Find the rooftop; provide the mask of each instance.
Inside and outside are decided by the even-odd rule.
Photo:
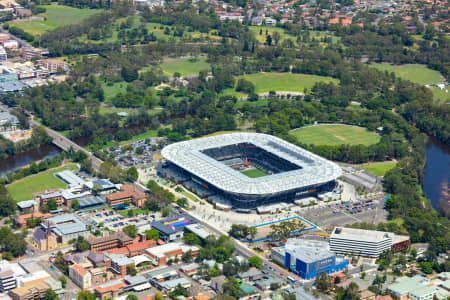
[[[328,243],[324,241],[320,241],[299,239],[288,239],[288,240],[285,246],[285,250],[290,252],[293,257],[297,258],[306,263],[311,263],[328,258],[331,258],[335,256],[335,254],[329,250]]]
[[[184,253],[190,250],[193,251],[199,251],[198,247],[194,246],[189,246],[182,243],[170,243],[163,245],[158,246],[151,248],[146,249],[146,252],[158,258],[163,257],[167,254],[166,253],[181,249],[183,253]]]
[[[27,200],[25,201],[17,202],[17,206],[21,209],[24,209],[32,207],[38,203],[34,200]]]
[[[85,182],[85,181],[71,171],[69,170],[65,170],[54,174],[68,184],[73,185],[77,185],[84,184]]]
[[[122,280],[115,280],[99,286],[95,288],[96,291],[101,294],[111,291],[116,291],[126,286],[126,282],[125,284]]]
[[[179,278],[163,282],[160,285],[164,288],[170,290],[178,286],[179,285],[190,285],[190,281],[182,277],[180,278]]]
[[[371,230],[358,229],[341,227],[337,227],[332,231],[331,239],[335,238],[342,239],[362,241],[373,242],[379,242],[384,240],[389,239],[393,240],[394,236],[393,233]]]
[[[157,277],[161,275],[176,274],[177,274],[176,270],[174,268],[170,267],[165,267],[157,269],[156,269],[149,272],[144,275],[151,277],[149,278],[152,278]]]
[[[78,219],[75,215],[71,214],[64,214],[60,215],[50,218],[48,218],[47,221],[42,224],[46,229],[48,223],[50,227],[51,227],[56,234],[61,235],[67,235],[87,231],[87,226]]]
[[[325,183],[338,178],[342,174],[342,170],[334,163],[274,136],[256,133],[233,133],[202,138],[172,144],[162,149],[162,156],[169,161],[221,189],[231,193],[241,193],[253,195],[260,195],[271,194],[306,186]],[[250,178],[201,152],[207,149],[232,145],[240,143],[250,143],[298,166],[299,169],[257,178]]]

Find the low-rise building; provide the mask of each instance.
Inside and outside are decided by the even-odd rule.
[[[415,276],[413,277],[405,277],[397,278],[392,284],[387,287],[387,289],[392,296],[397,300],[404,300],[408,299],[419,300],[426,300],[433,299],[437,292],[435,288],[431,286],[431,282],[426,278],[421,276]]]
[[[176,270],[172,267],[163,267],[161,268],[155,269],[147,273],[145,273],[145,276],[154,282],[159,281],[164,281],[169,280],[176,277],[178,275]]]
[[[157,284],[159,288],[167,291],[170,292],[172,291],[179,285],[186,289],[191,287],[191,282],[185,278],[183,277],[179,278],[178,278],[162,282],[157,282]]]
[[[197,263],[190,263],[192,264],[183,265],[180,269],[181,271],[187,275],[193,275],[197,273],[199,266]]]
[[[120,191],[106,195],[106,200],[109,205],[113,206],[122,205],[128,202],[132,203],[138,207],[142,207],[146,199],[146,195],[142,192],[140,192],[137,188],[130,185],[123,185],[120,187]]]
[[[116,280],[97,286],[95,289],[95,293],[97,297],[101,300],[107,299],[109,298],[113,299],[117,297],[123,290],[127,285],[123,280]]]
[[[27,201],[23,201],[17,202],[17,205],[20,212],[25,213],[29,213],[38,212],[39,207],[37,202],[34,200],[25,200]]]
[[[289,239],[284,247],[272,248],[271,256],[273,260],[292,270],[294,274],[306,279],[310,279],[314,278],[322,272],[329,274],[341,271],[347,267],[349,261],[337,258],[335,254],[329,250],[328,243],[321,241],[316,241],[300,239]]]
[[[40,206],[44,206],[45,205],[51,200],[55,200],[58,206],[59,207],[63,205],[64,204],[64,200],[62,196],[62,191],[59,189],[50,189],[44,191],[33,193],[33,199],[38,202]]]
[[[81,266],[76,264],[75,264],[69,268],[69,276],[75,284],[81,288],[83,290],[91,287],[92,283],[92,277],[90,272]]]
[[[182,215],[180,216],[172,217],[164,220],[156,221],[151,223],[151,227],[159,232],[159,238],[165,242],[169,243],[170,242],[176,242],[181,241],[184,235],[184,227],[195,223],[186,216]]]
[[[134,261],[128,257],[123,255],[119,255],[114,254],[110,255],[109,256],[111,260],[111,269],[115,271],[118,275],[119,274],[123,276],[129,274],[128,268],[131,266],[135,266]]]
[[[22,228],[26,228],[27,226],[27,221],[29,220],[36,219],[40,219],[42,223],[45,219],[46,219],[52,216],[51,214],[38,212],[35,212],[31,213],[20,215],[14,220],[17,227]]]
[[[89,231],[86,225],[78,219],[75,215],[71,214],[63,214],[50,218],[46,219],[44,223],[41,224],[42,229],[47,232],[49,230],[53,232],[56,235],[58,243],[66,243],[81,236],[81,237],[88,238],[90,235]]]
[[[52,58],[50,59],[45,59],[39,60],[37,61],[40,66],[45,68],[51,73],[55,73],[59,71],[64,71],[66,67],[66,65],[63,59]]]
[[[133,243],[133,239],[131,238],[123,232],[119,231],[102,237],[91,237],[86,240],[90,246],[90,250],[98,252],[105,251],[112,249],[125,247]]]
[[[168,260],[176,257],[181,258],[183,254],[184,254],[190,251],[192,256],[194,257],[198,254],[199,248],[195,246],[191,246],[180,243],[170,243],[158,246],[151,248],[145,250],[149,256],[153,261],[153,264],[157,265],[162,266],[166,265]]]

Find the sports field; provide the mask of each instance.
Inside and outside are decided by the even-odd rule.
[[[7,188],[13,199],[18,202],[32,199],[32,194],[35,192],[43,191],[47,189],[56,188],[65,188],[66,184],[62,181],[55,177],[53,174],[65,170],[76,170],[76,165],[70,165],[50,170],[34,175],[29,176],[15,183],[8,185]]]
[[[240,172],[248,177],[253,178],[263,177],[269,174],[259,169],[255,168],[254,169],[244,170]]]
[[[338,80],[330,77],[311,75],[303,74],[281,73],[256,73],[238,77],[238,79],[243,78],[247,80],[252,82],[255,86],[255,93],[261,93],[275,91],[305,92],[304,91],[305,88],[309,89],[313,87],[315,83],[320,81],[327,82],[333,82],[337,84]]]
[[[198,75],[200,71],[205,70],[210,71],[210,64],[206,62],[206,58],[186,58],[172,59],[170,58],[165,60],[160,66],[166,75],[171,76],[176,72],[180,73],[183,76]]]
[[[362,127],[342,125],[318,125],[316,126],[312,126],[295,129],[290,132],[299,142],[307,144],[324,145],[337,145],[341,144],[358,145],[358,144],[367,145],[375,144],[380,140],[380,136],[373,132],[371,132]]]
[[[41,7],[46,8],[46,12],[38,16],[47,18],[44,20],[19,21],[9,22],[10,26],[14,26],[20,28],[29,33],[35,36],[40,35],[46,32],[65,25],[70,25],[80,23],[84,19],[101,11],[97,9],[80,9],[61,5],[54,4],[50,5],[42,5]]]
[[[416,64],[397,65],[385,64],[373,64],[369,65],[381,71],[388,71],[389,73],[393,72],[399,78],[423,85],[437,83],[442,81],[441,74],[437,71],[430,69],[424,65]]]
[[[388,162],[384,163],[377,163],[365,165],[360,166],[367,171],[379,176],[383,176],[387,173],[386,172],[390,170],[396,166],[396,162]]]

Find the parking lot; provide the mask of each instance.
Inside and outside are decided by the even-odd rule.
[[[131,225],[135,225],[140,233],[146,230],[150,230],[151,228],[150,223],[157,217],[156,214],[151,215],[141,214],[131,217],[125,217],[114,211],[107,208],[103,208],[86,212],[81,212],[77,214],[87,223],[92,225],[96,227],[103,227],[110,230],[115,231],[121,231],[126,226]]]
[[[331,230],[336,226],[340,226],[357,222],[375,223],[376,224],[387,220],[387,211],[384,210],[384,194],[379,194],[368,198],[360,200],[335,203],[331,203],[326,206],[316,207],[312,207],[302,211],[302,215],[325,230]]]
[[[156,159],[154,158],[160,156],[160,150],[166,143],[165,138],[159,137],[153,137],[145,139],[136,141],[129,144],[118,147],[112,147],[104,151],[117,160],[122,167],[127,168],[134,166],[138,167],[141,166],[147,166],[152,164]]]

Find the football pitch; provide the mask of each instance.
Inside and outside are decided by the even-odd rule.
[[[250,169],[241,171],[241,173],[247,176],[247,177],[254,178],[262,177],[267,175],[269,174],[259,169],[255,169],[257,168],[253,169]]]

